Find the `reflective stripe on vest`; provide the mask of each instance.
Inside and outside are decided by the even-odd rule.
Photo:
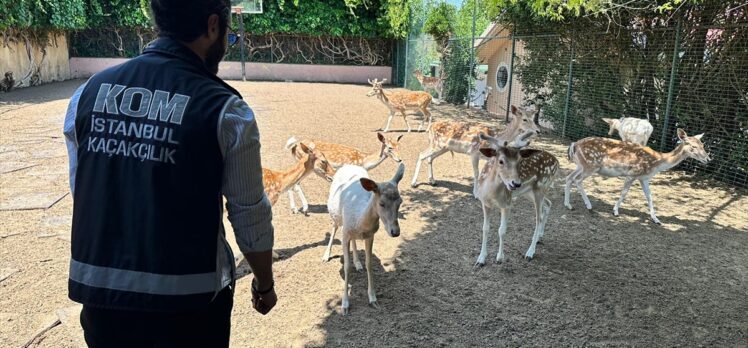
[[[216,272],[180,275],[159,274],[97,266],[84,263],[71,259],[69,278],[74,281],[89,286],[116,290],[159,295],[187,295],[216,292]]]

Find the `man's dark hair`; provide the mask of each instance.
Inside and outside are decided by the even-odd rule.
[[[229,0],[151,0],[151,8],[155,25],[159,36],[167,37],[186,42],[190,42],[207,33],[207,18],[211,15],[216,13],[219,17],[219,24],[221,28],[226,28],[228,25],[230,7]]]

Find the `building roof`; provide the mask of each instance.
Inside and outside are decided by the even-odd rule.
[[[509,30],[499,23],[493,22],[484,30],[480,37],[475,39],[475,44],[476,54],[482,62],[483,61],[489,58],[501,45],[489,45],[488,43],[505,39],[509,37]]]

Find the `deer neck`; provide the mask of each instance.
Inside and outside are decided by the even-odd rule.
[[[280,192],[285,192],[298,182],[305,176],[308,174],[305,165],[307,159],[308,161],[308,157],[303,157],[302,160],[298,161],[294,166],[283,172],[281,172],[280,178],[282,191]]]
[[[521,123],[521,119],[520,121],[519,118],[516,114],[505,130],[498,134],[502,137],[507,141],[513,141],[514,136],[515,137]]]
[[[370,195],[371,195],[367,205],[363,213],[361,222],[361,226],[363,229],[372,230],[376,231],[379,227],[379,216],[377,210],[377,205],[379,201],[379,196],[375,193],[371,192]]]
[[[386,95],[384,90],[380,90],[380,91],[377,96],[379,100],[386,104],[390,103],[389,102],[389,98]]]
[[[379,153],[373,152],[369,154],[364,157],[362,165],[365,169],[369,170],[374,168],[380,164],[386,159],[385,147],[383,144],[380,149]]]
[[[666,153],[662,153],[659,160],[655,164],[652,172],[655,173],[671,169],[671,168],[676,166],[686,159],[687,155],[685,150],[685,146],[682,142],[673,151]]]

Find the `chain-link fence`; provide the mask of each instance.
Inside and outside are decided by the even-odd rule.
[[[706,133],[702,139],[713,159],[707,166],[689,160],[680,165],[680,169],[707,175],[731,185],[748,188],[748,23],[708,26],[690,26],[684,22],[670,27],[644,30],[620,30],[615,33],[522,34],[484,37],[451,40],[447,48],[437,47],[435,41],[422,38],[408,41],[405,88],[423,89],[413,73],[417,70],[443,78],[445,101],[483,109],[503,118],[508,116],[510,105],[535,104],[541,108],[541,124],[560,136],[573,140],[591,136],[607,136],[608,126],[601,118],[635,117],[649,120],[655,129],[647,145],[658,151],[670,151],[677,145],[676,128],[683,128],[691,135]]]

